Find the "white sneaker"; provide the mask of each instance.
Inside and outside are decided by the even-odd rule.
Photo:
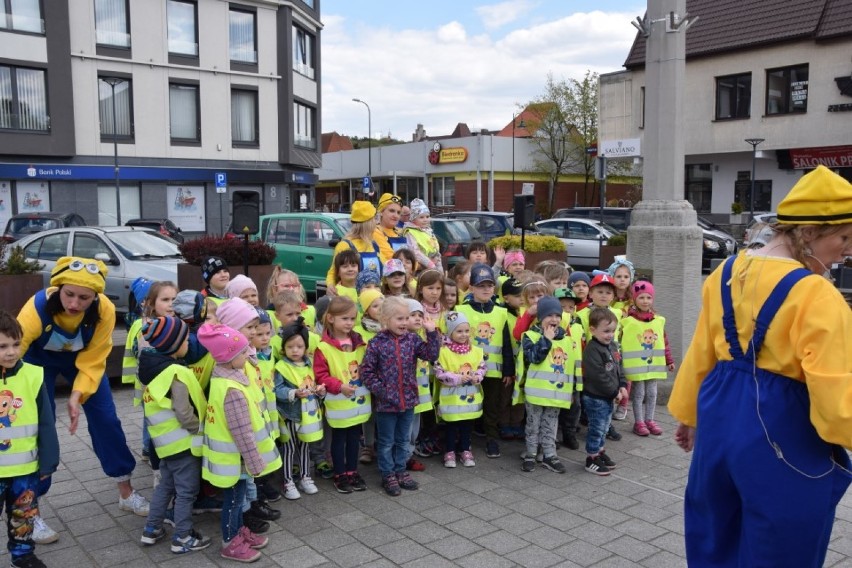
[[[294,483],[295,482],[291,481],[284,484],[284,495],[286,499],[291,500],[298,500],[301,496]]]
[[[37,544],[47,544],[56,542],[59,538],[59,535],[52,529],[48,526],[41,516],[35,516],[33,519],[33,530],[31,538]]]
[[[128,511],[140,516],[148,517],[149,511],[149,502],[145,497],[135,491],[134,490],[128,498],[124,498],[120,497],[119,502],[119,510]]]
[[[613,415],[613,419],[621,421],[626,419],[628,410],[626,406],[618,405],[615,410]]]
[[[305,493],[310,495],[315,494],[319,491],[318,490],[313,481],[311,477],[307,476],[303,476],[299,482],[299,488]]]

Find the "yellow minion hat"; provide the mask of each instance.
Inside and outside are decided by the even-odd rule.
[[[402,201],[399,197],[391,193],[385,193],[380,197],[377,208],[379,212],[392,203],[400,204],[401,206]]]
[[[359,302],[362,312],[366,312],[369,308],[378,298],[383,297],[381,291],[375,288],[370,288],[362,291],[359,296]]]
[[[376,216],[376,208],[371,202],[363,200],[353,202],[350,219],[353,223],[360,223],[368,221]]]
[[[839,224],[852,223],[852,184],[848,181],[825,166],[820,165],[811,172],[802,176],[778,206],[778,224]]]
[[[108,270],[105,264],[101,261],[93,259],[76,257],[61,257],[57,262],[51,273],[50,286],[58,286],[69,284],[88,288],[100,294],[104,292],[106,275]]]

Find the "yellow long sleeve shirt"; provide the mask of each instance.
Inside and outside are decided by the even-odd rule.
[[[771,323],[757,361],[757,367],[806,383],[810,398],[810,420],[824,441],[852,448],[852,327],[852,312],[839,292],[828,280],[820,277],[809,277],[796,284]],[[676,378],[668,407],[674,417],[686,425],[695,426],[698,393],[703,380],[719,360],[731,360],[722,322],[721,282],[722,266],[707,278],[702,290],[702,305],[694,336]],[[738,334],[744,354],[753,334],[755,318],[777,282],[802,264],[790,259],[747,255],[742,252],[734,264],[730,283]],[[785,401],[766,401],[783,405]]]
[[[114,304],[104,295],[99,294],[99,312],[100,320],[96,326],[92,339],[84,349],[78,352],[76,359],[77,374],[73,381],[73,389],[82,392],[81,403],[97,390],[105,371],[107,360],[113,348],[112,336],[116,320]],[[43,332],[41,320],[36,309],[33,297],[29,299],[16,318],[23,329],[23,337],[21,343],[21,353],[25,354],[30,345],[40,337]],[[53,316],[54,324],[67,332],[72,333],[78,328],[84,315],[70,316],[63,312]],[[47,296],[57,291],[56,287],[47,288]]]

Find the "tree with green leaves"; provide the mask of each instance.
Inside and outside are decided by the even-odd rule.
[[[552,74],[548,74],[545,92],[530,103],[525,114],[526,130],[531,133],[530,141],[535,145],[535,153],[533,158],[534,170],[547,175],[549,182],[547,207],[549,212],[553,211],[556,186],[561,175],[578,173],[584,176],[584,202],[588,200],[590,191],[594,191],[594,168],[595,156],[587,153],[586,148],[597,143],[598,131],[598,74],[588,70],[582,80],[571,79],[556,81]]]

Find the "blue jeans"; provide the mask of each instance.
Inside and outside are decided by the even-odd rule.
[[[38,514],[38,505],[37,490],[39,483],[39,476],[38,471],[27,475],[0,479],[0,493],[5,503],[7,531],[8,536],[7,547],[13,560],[34,553],[35,544],[32,539],[33,525],[33,516]]]
[[[201,483],[201,459],[186,452],[178,456],[169,457],[160,461],[161,481],[157,486],[151,499],[147,525],[151,527],[161,528],[169,504],[174,496],[174,509],[175,535],[181,538],[186,537],[193,528],[192,515],[193,504],[197,498]]]
[[[230,542],[237,534],[239,530],[243,525],[243,513],[242,508],[246,493],[246,479],[240,479],[234,486],[223,490],[222,495],[223,499],[221,515],[221,524],[222,538],[224,543]]]
[[[586,452],[590,455],[596,455],[604,448],[605,437],[610,425],[612,418],[613,406],[612,401],[605,400],[584,395],[582,404],[588,419],[588,432],[586,438]]]
[[[382,476],[385,477],[394,473],[403,473],[406,469],[406,464],[409,454],[409,440],[414,414],[412,408],[402,412],[376,412],[377,448],[378,465]]]

